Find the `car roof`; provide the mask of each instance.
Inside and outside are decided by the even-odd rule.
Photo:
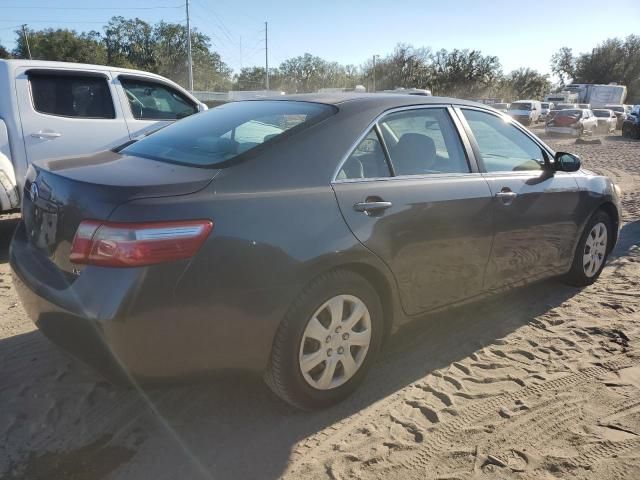
[[[55,61],[34,60],[22,59],[9,59],[7,60],[0,60],[0,62],[4,62],[13,67],[21,66],[22,67],[45,68],[60,69],[78,69],[102,71],[125,73],[156,77],[160,79],[167,80],[165,77],[146,71],[109,66],[110,65],[101,65]]]
[[[352,105],[360,105],[368,107],[380,106],[381,107],[389,108],[413,105],[449,104],[487,107],[488,106],[480,103],[462,99],[446,97],[419,95],[413,95],[389,93],[354,93],[348,92],[340,93],[322,93],[292,94],[273,97],[267,97],[249,101],[266,101],[270,100],[281,101],[303,101],[338,106],[347,104]]]

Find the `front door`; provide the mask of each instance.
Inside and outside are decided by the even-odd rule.
[[[531,137],[510,121],[489,112],[465,108],[461,111],[468,124],[481,169],[490,186],[493,197],[493,215],[496,234],[486,274],[485,289],[497,288],[521,281],[537,278],[569,265],[573,257],[573,247],[581,220],[578,215],[579,193],[578,185],[572,174],[553,171],[545,167],[549,154]]]
[[[362,141],[342,166],[333,185],[343,215],[356,237],[366,246],[386,262],[396,277],[404,310],[409,314],[416,314],[478,294],[482,290],[483,277],[490,250],[493,233],[491,219],[491,193],[486,181],[468,161],[457,130],[447,107],[402,110],[384,116]]]
[[[119,104],[112,88],[110,75],[106,72],[89,70],[85,71],[23,68],[18,73],[16,81],[17,98],[22,122],[24,142],[28,161],[89,154],[115,147],[129,140],[128,130]]]

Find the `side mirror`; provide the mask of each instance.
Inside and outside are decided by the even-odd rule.
[[[197,110],[198,108],[198,112],[200,112],[208,110],[208,106],[206,104],[202,103],[198,103]]]
[[[579,170],[581,166],[581,162],[580,158],[576,155],[570,153],[564,152],[556,152],[555,157],[554,169],[557,171],[570,172],[574,172]]]

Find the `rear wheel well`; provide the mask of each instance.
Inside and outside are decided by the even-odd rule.
[[[394,310],[392,291],[388,281],[383,274],[376,268],[366,264],[358,263],[351,263],[338,266],[332,270],[345,270],[353,272],[361,276],[371,284],[379,296],[383,311],[383,318],[384,330],[383,343],[389,335],[393,324]]]
[[[614,204],[610,202],[606,202],[598,207],[597,211],[602,211],[606,213],[612,221],[612,231],[613,237],[610,243],[609,251],[611,251],[617,240],[618,231],[619,227],[619,217],[617,209]]]

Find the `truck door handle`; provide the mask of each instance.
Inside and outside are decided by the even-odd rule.
[[[509,206],[518,195],[517,193],[512,191],[507,187],[506,187],[501,190],[501,191],[496,193],[495,196],[500,199],[505,206]]]
[[[366,213],[371,212],[382,211],[392,207],[392,202],[384,201],[364,201],[366,202],[361,202],[354,204],[353,208],[357,211]]]
[[[31,137],[45,139],[54,139],[62,136],[61,135],[61,134],[57,132],[42,131],[31,133]]]

